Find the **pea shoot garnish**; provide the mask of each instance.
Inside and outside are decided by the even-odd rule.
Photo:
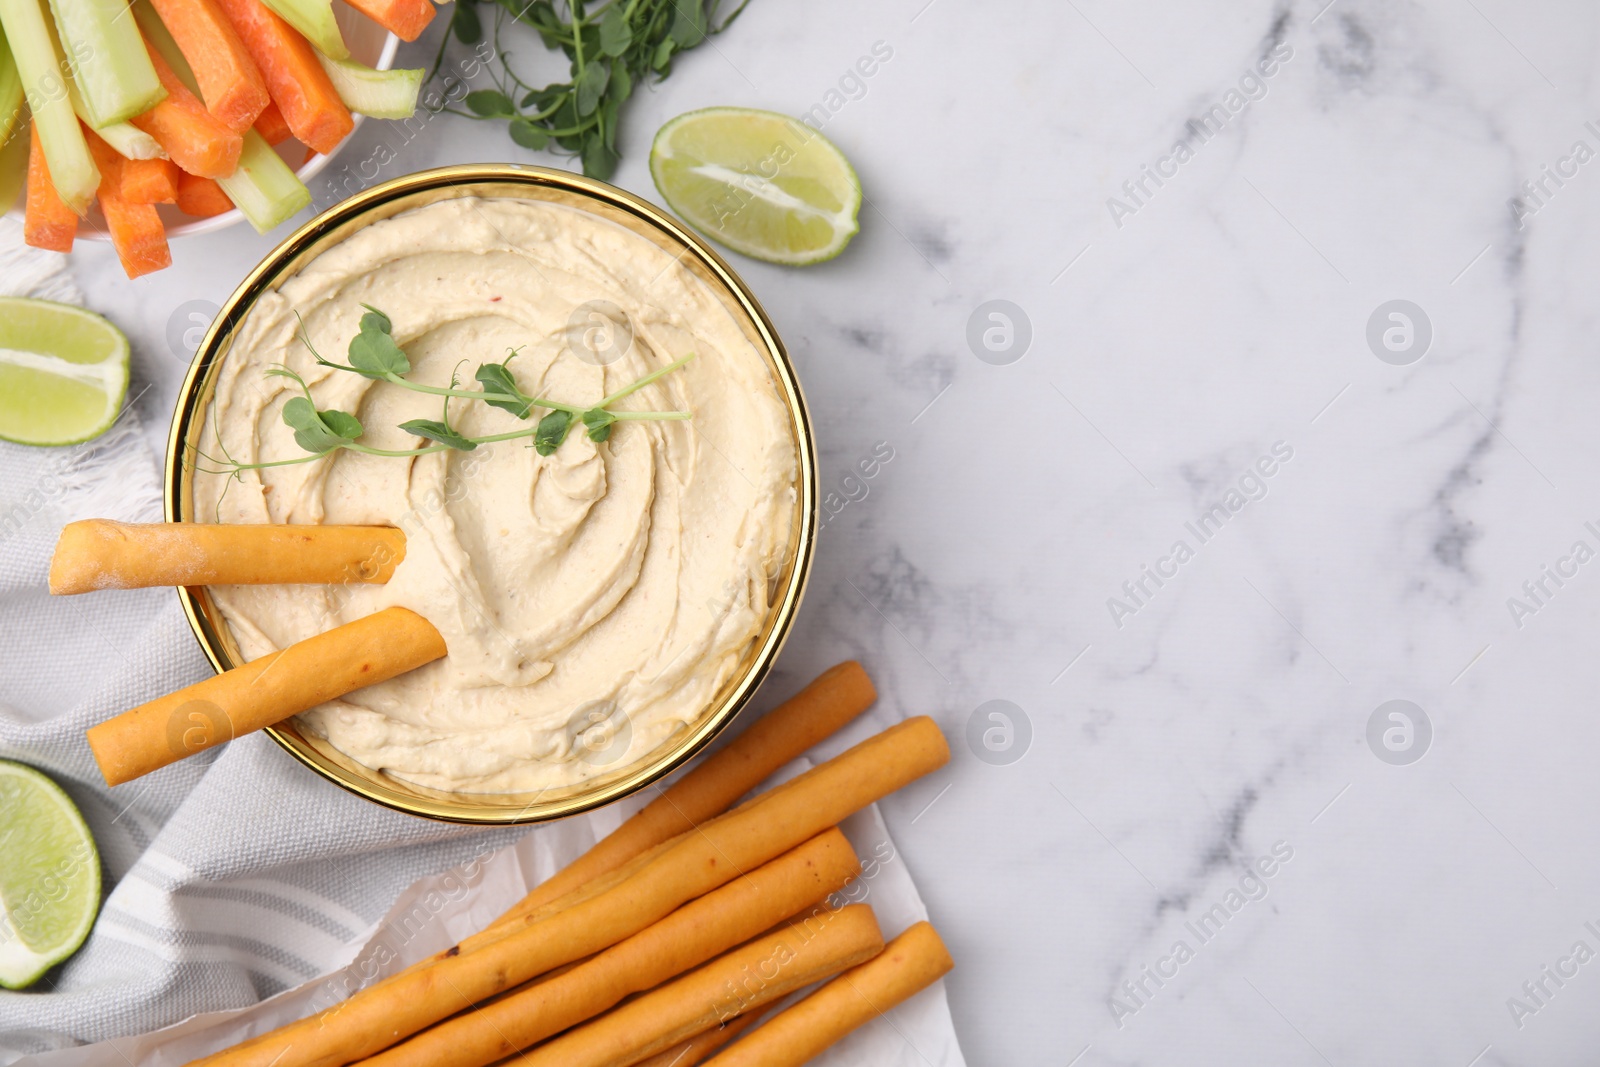
[[[286,365],[272,365],[264,373],[293,381],[301,392],[284,403],[281,417],[306,455],[254,463],[205,459],[226,469],[207,473],[240,475],[243,471],[313,462],[343,450],[374,456],[413,457],[453,450],[467,452],[487,444],[529,438],[538,455],[549,456],[556,451],[578,424],[593,442],[607,442],[616,423],[628,421],[688,420],[691,412],[612,410],[615,404],[694,359],[693,352],[643,376],[588,407],[564,403],[547,397],[526,395],[518,386],[510,364],[517,354],[514,349],[503,362],[483,362],[473,375],[480,389],[464,389],[456,373],[447,388],[410,381],[411,361],[392,335],[392,322],[383,311],[365,304],[365,312],[347,350],[347,364],[330,361],[317,352],[301,327],[300,337],[318,365],[443,398],[439,419],[412,419],[398,427],[431,443],[408,449],[384,449],[361,443],[366,430],[355,414],[335,409],[319,409],[304,377]],[[482,402],[528,421],[539,411],[545,412],[534,425],[501,433],[471,438],[451,424],[451,400]]]

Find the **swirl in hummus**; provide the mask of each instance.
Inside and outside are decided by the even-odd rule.
[[[196,516],[228,522],[389,524],[406,531],[407,553],[386,585],[216,587],[213,595],[246,660],[395,604],[417,611],[445,636],[448,658],[308,711],[298,722],[360,763],[425,787],[462,792],[518,792],[565,787],[634,762],[699,718],[751,648],[769,616],[769,578],[785,569],[794,511],[797,452],[790,416],[766,362],[710,287],[649,240],[582,210],[537,201],[463,198],[436,203],[370,225],[320,255],[250,309],[219,372],[200,451],[244,464],[304,455],[280,414],[299,387],[264,370],[285,363],[308,381],[318,407],[355,412],[366,428],[365,444],[402,450],[425,443],[396,427],[411,418],[439,418],[440,399],[317,365],[297,337],[297,313],[317,351],[340,360],[367,303],[386,312],[413,365],[409,380],[441,386],[519,348],[510,365],[523,392],[585,406],[691,351],[697,358],[619,403],[619,410],[690,410],[693,421],[628,421],[599,444],[577,430],[548,458],[520,440],[406,459],[339,452],[311,463],[248,471],[233,485],[223,473],[196,474]],[[574,338],[573,311],[598,300],[625,309],[634,336],[625,353],[604,364]],[[530,425],[483,402],[456,400],[450,418],[469,437],[505,432]]]

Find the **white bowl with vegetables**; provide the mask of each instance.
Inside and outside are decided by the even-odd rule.
[[[68,252],[76,236],[111,240],[131,278],[170,264],[168,237],[216,230],[245,218],[261,233],[282,224],[312,202],[306,181],[326,166],[365,114],[399,119],[414,113],[424,71],[389,69],[400,39],[414,39],[434,16],[431,0],[205,0],[0,0],[0,141],[0,195],[8,206],[18,196],[28,244]]]
[[[390,72],[400,42],[399,38],[340,2],[334,5],[339,25],[353,61],[380,72]],[[309,188],[313,179],[326,168],[360,127],[368,113],[356,110],[347,100],[352,112],[352,132],[341,139],[331,153],[314,152],[292,135],[272,147],[301,183]],[[204,234],[227,228],[246,220],[245,214],[236,207],[221,214],[205,217],[186,215],[176,204],[157,204],[169,237]],[[111,240],[102,214],[96,206],[82,225],[78,235],[86,239],[101,241]]]

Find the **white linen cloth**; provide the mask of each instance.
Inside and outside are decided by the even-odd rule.
[[[87,726],[210,674],[171,590],[120,591],[51,599],[45,590],[49,557],[62,524],[88,516],[147,522],[160,517],[159,474],[131,405],[111,432],[82,446],[43,450],[0,442],[0,746],[0,757],[33,765],[61,784],[84,814],[100,850],[106,896],[94,930],[81,951],[26,992],[0,991],[0,1062],[53,1067],[141,1067],[176,1063],[327,1005],[336,992],[365,984],[474,931],[637,809],[643,798],[537,830],[460,828],[396,814],[344,792],[299,765],[263,735],[249,736],[116,788],[106,788],[83,737]],[[941,983],[831,1050],[820,1063],[963,1067]],[[878,857],[874,878],[863,881],[888,936],[926,915],[874,807],[847,827],[863,859]],[[23,248],[17,222],[0,218],[0,293],[84,303],[60,256]]]

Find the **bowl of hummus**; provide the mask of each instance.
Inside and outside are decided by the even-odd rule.
[[[168,521],[388,525],[405,533],[405,551],[387,582],[180,589],[185,610],[205,653],[220,671],[391,606],[425,617],[445,638],[446,658],[315,708],[266,732],[296,758],[330,780],[371,800],[414,815],[471,823],[533,823],[605,805],[666,775],[708,744],[750,699],[780,650],[804,590],[817,529],[814,447],[802,392],[784,349],[761,307],[732,270],[685,226],[655,206],[598,181],[539,167],[490,164],[442,168],[392,180],[333,207],[286,240],[240,285],[213,322],[184,384],[169,441],[165,505]],[[541,416],[467,398],[476,368],[498,362],[521,392],[587,410],[644,378],[650,381],[612,409],[631,413],[593,434],[581,423],[554,444],[520,435]],[[409,365],[405,384],[335,368],[377,310]],[[368,451],[310,449],[284,410],[297,399],[359,419]],[[395,456],[433,442],[415,436],[416,420],[442,420],[456,434],[489,444]]]

